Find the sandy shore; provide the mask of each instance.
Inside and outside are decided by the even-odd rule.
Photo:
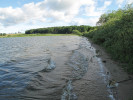
[[[116,96],[116,100],[133,100],[133,76],[126,73],[123,69],[118,62],[113,61],[109,55],[107,54],[103,48],[97,45],[92,43],[90,39],[89,41],[91,42],[92,46],[98,50],[101,50],[99,51],[101,54],[100,58],[101,58],[106,69],[109,73],[111,77],[109,78],[112,79],[119,83],[118,87],[116,87],[114,95],[118,95]],[[132,78],[131,80],[129,79]]]
[[[115,61],[111,60],[110,56],[99,46],[90,42],[90,39],[89,42],[86,38],[82,37],[76,40],[77,41],[76,43],[74,39],[72,44],[71,45],[72,41],[69,41],[69,43],[62,43],[67,47],[67,51],[63,50],[62,54],[57,53],[53,53],[54,60],[56,63],[58,67],[48,75],[56,76],[57,72],[59,76],[56,79],[59,81],[56,83],[62,84],[64,85],[62,89],[62,91],[61,100],[132,100],[133,95],[133,81],[128,79],[129,79],[129,75],[125,72],[123,70]],[[116,82],[113,84],[117,84],[119,81],[118,86],[112,88],[109,84],[110,80],[114,80]],[[66,82],[62,83],[58,78],[60,77]],[[127,80],[129,81],[123,81]],[[68,76],[66,77],[63,76]]]

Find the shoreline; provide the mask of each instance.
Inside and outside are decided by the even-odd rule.
[[[118,96],[116,100],[133,100],[133,94],[132,96],[133,92],[133,75],[130,75],[126,72],[124,70],[120,65],[119,63],[111,59],[111,58],[107,52],[100,46],[94,43],[89,39],[88,40],[96,50],[98,50],[100,53],[101,54],[99,58],[101,58],[102,61],[105,67],[109,73],[112,80],[116,80],[114,81],[119,83],[119,84],[117,88],[116,87],[117,95]]]
[[[56,94],[56,91],[55,93],[56,95],[60,95],[64,86],[68,87],[67,86],[71,85],[75,88],[72,91],[72,92],[74,98],[76,94],[78,98],[78,100],[126,100],[133,100],[133,80],[127,80],[131,77],[133,78],[131,75],[129,75],[121,68],[117,62],[113,61],[103,48],[98,45],[95,44],[90,40],[85,37],[81,37],[77,36],[77,38],[71,38],[71,40],[70,41],[68,36],[64,42],[63,39],[65,39],[61,37],[60,36],[61,40],[55,44],[51,45],[55,51],[51,52],[52,58],[53,60],[56,64],[57,68],[54,69],[54,70],[49,73],[45,73],[39,72],[39,74],[42,73],[41,77],[50,79],[52,78],[55,82],[50,84],[55,86],[55,90],[56,90],[58,86],[61,90],[57,91],[60,93]],[[115,80],[118,84],[118,86],[114,89],[110,89],[110,87],[106,86],[109,84],[109,80]],[[71,82],[71,80],[66,83],[66,80],[70,80],[72,75],[81,75],[81,77]],[[48,80],[48,84],[46,81],[44,86],[48,86],[49,88],[49,82],[52,82]],[[96,56],[98,55],[97,51],[99,51],[100,56]],[[109,73],[109,79],[106,78],[108,77],[107,73]],[[60,82],[59,86],[55,84],[57,82],[59,85],[59,81]],[[37,84],[31,83],[35,86]],[[62,51],[61,54],[58,50]],[[89,65],[85,62],[88,61]],[[44,77],[44,76],[48,76],[49,77]],[[88,67],[84,66],[88,65]],[[85,70],[88,69],[88,71]],[[53,88],[54,87],[50,88],[53,89]],[[73,65],[75,66],[70,66]],[[34,87],[37,88],[39,87]]]
[[[0,38],[5,38],[18,37],[26,37],[39,36],[77,36],[74,34],[53,34],[47,33],[49,34],[7,34],[4,36],[0,36]]]

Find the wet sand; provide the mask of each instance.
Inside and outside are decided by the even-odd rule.
[[[101,58],[106,69],[108,71],[110,75],[110,79],[112,79],[119,83],[118,86],[119,87],[116,87],[114,91],[114,95],[116,95],[116,100],[133,100],[133,75],[126,74],[128,73],[126,72],[125,72],[121,65],[119,65],[121,64],[117,62],[113,60],[112,60],[108,53],[106,53],[106,52],[101,46],[94,44],[90,39],[89,41],[91,42],[92,46],[98,50],[100,50],[101,55],[100,58]]]

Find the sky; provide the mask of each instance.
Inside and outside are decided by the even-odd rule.
[[[80,25],[86,25],[95,26],[98,20],[103,13],[125,7],[125,5],[129,4],[133,2],[133,0],[0,0],[0,33],[10,33],[25,32],[25,30],[37,28],[49,27],[60,26]]]

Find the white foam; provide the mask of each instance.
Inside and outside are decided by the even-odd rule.
[[[108,84],[108,83],[110,76],[105,73],[104,66],[101,60],[101,58],[99,58],[96,56],[94,57],[96,58],[98,63],[100,67],[100,74],[103,78],[104,83],[107,84]],[[94,47],[90,47],[91,45],[89,41],[88,40],[88,39],[85,40],[89,42],[85,44],[89,46],[85,46],[87,47],[87,49],[91,50],[94,54],[95,55],[97,55],[96,50]],[[111,100],[115,100],[114,95],[113,97],[113,92],[112,92],[110,87],[107,86],[107,90],[109,93],[109,97]],[[115,85],[117,88],[118,84],[118,83],[116,83]]]

